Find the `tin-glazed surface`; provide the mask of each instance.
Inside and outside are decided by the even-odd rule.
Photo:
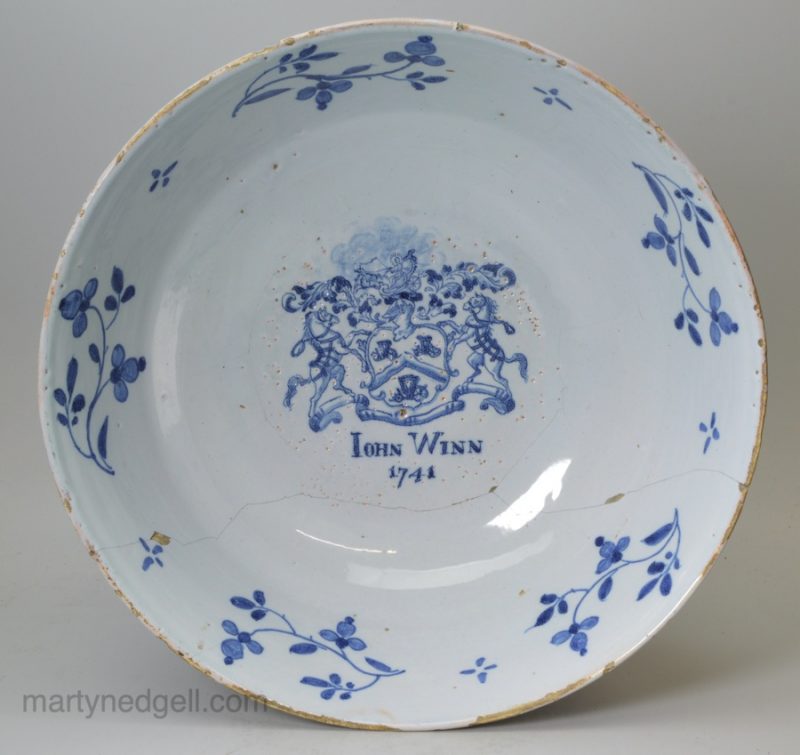
[[[653,634],[687,597],[727,539],[752,476],[765,402],[765,343],[756,294],[736,239],[706,184],[657,127],[597,77],[531,45],[458,23],[391,21],[347,25],[294,38],[220,69],[166,107],[118,155],[75,222],[53,278],[42,333],[39,404],[49,456],[66,506],[93,555],[135,613],[184,658],[226,684],[302,716],[363,728],[445,728],[486,722],[549,702],[606,672]]]

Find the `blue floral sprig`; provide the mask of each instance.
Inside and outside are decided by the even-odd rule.
[[[154,564],[162,568],[164,565],[161,556],[165,548],[158,542],[151,546],[148,543],[144,538],[139,537],[139,541],[147,555],[143,558],[142,565],[142,571],[148,571]]]
[[[719,440],[720,436],[720,432],[717,423],[717,416],[715,411],[712,411],[709,422],[700,422],[698,428],[701,433],[706,435],[703,447],[703,454],[705,455],[713,441]]]
[[[248,86],[242,98],[231,113],[234,118],[242,107],[260,102],[290,91],[296,91],[295,98],[300,101],[313,100],[320,111],[326,110],[336,95],[349,91],[357,80],[379,78],[407,83],[416,91],[425,90],[427,85],[445,82],[447,77],[439,75],[427,75],[424,69],[409,70],[404,76],[398,75],[414,66],[421,65],[436,68],[445,65],[445,60],[439,56],[432,37],[428,35],[422,35],[404,45],[404,52],[389,51],[382,57],[387,64],[399,64],[384,71],[374,70],[373,64],[364,64],[347,67],[337,74],[322,74],[312,72],[313,64],[337,57],[341,53],[330,51],[319,51],[317,44],[311,44],[296,52],[283,53],[276,64],[261,72]],[[294,86],[282,86],[288,83],[307,83],[298,89]]]
[[[263,590],[255,590],[251,598],[236,595],[229,600],[234,607],[249,612],[250,618],[256,622],[268,621],[271,617],[275,620],[272,626],[263,625],[245,632],[233,621],[227,619],[222,622],[222,628],[229,636],[220,643],[225,665],[230,665],[244,657],[246,650],[255,655],[260,655],[265,647],[254,637],[268,634],[281,635],[299,640],[291,645],[288,650],[291,654],[307,656],[323,651],[333,654],[346,663],[358,676],[359,682],[345,681],[336,673],[331,673],[325,678],[304,675],[299,683],[320,689],[320,697],[328,701],[338,694],[339,700],[349,700],[353,694],[369,688],[385,677],[396,676],[405,672],[368,656],[363,656],[364,666],[352,658],[351,652],[361,652],[367,648],[366,642],[356,635],[357,629],[353,617],[348,616],[338,622],[335,629],[321,629],[318,637],[300,634],[286,616],[269,607]]]
[[[546,90],[538,86],[534,86],[533,89],[543,95],[542,102],[547,105],[551,105],[555,102],[559,104],[563,107],[569,110],[574,109],[563,98],[559,96],[560,93],[558,88],[550,88]]]
[[[96,336],[89,339],[88,354],[91,361],[96,367],[97,375],[91,396],[87,402],[86,394],[76,390],[80,364],[74,356],[68,361],[65,388],[57,388],[53,393],[54,399],[61,409],[56,416],[59,423],[66,428],[73,445],[80,455],[91,460],[104,472],[113,475],[115,471],[108,460],[108,438],[109,416],[106,415],[96,436],[93,427],[94,412],[103,393],[109,384],[117,401],[123,404],[129,397],[129,387],[147,367],[145,357],[127,356],[124,346],[118,343],[109,351],[108,335],[124,305],[135,296],[136,291],[133,285],[125,285],[123,270],[114,266],[111,277],[111,292],[103,301],[103,312],[94,301],[98,288],[98,278],[91,278],[82,289],[75,289],[66,294],[58,304],[61,317],[72,323],[72,336],[79,340],[89,329],[91,317],[97,326]],[[81,417],[85,417],[83,437],[79,436]]]
[[[160,169],[155,169],[151,170],[151,176],[152,180],[149,186],[149,192],[153,192],[160,186],[164,189],[170,182],[171,178],[170,174],[178,164],[178,160],[174,160],[169,166],[162,170]]]
[[[480,684],[484,684],[487,680],[488,676],[488,672],[497,668],[497,663],[486,664],[486,658],[482,656],[476,659],[474,663],[474,667],[464,669],[459,672],[462,675],[469,676],[474,675],[477,680]]]
[[[696,287],[695,279],[701,276],[701,270],[696,257],[687,244],[687,235],[691,229],[704,248],[711,248],[711,242],[706,225],[714,222],[712,215],[698,203],[692,190],[681,186],[663,173],[659,173],[637,163],[632,164],[643,173],[647,183],[661,210],[661,214],[655,213],[653,221],[654,228],[646,233],[641,242],[645,249],[664,251],[671,265],[680,269],[682,278],[685,282],[680,311],[674,318],[675,329],[681,330],[685,328],[692,341],[698,346],[702,346],[703,340],[699,328],[701,312],[708,317],[708,335],[714,346],[719,346],[723,336],[738,333],[739,326],[722,307],[721,296],[717,288],[712,287],[707,296],[701,296]]]
[[[680,568],[679,552],[681,540],[681,531],[678,511],[676,508],[672,521],[660,527],[642,540],[644,544],[658,549],[639,558],[632,559],[625,557],[632,538],[625,536],[616,541],[598,535],[594,542],[598,549],[599,559],[595,571],[597,578],[587,587],[569,589],[561,594],[547,593],[541,596],[540,601],[545,607],[531,626],[526,631],[548,624],[555,615],[568,615],[572,596],[579,596],[572,607],[570,622],[567,627],[556,632],[550,640],[553,645],[569,644],[569,648],[583,657],[588,651],[589,631],[598,625],[600,617],[596,615],[583,616],[583,607],[589,597],[594,596],[602,603],[608,599],[614,586],[614,577],[621,571],[636,565],[648,564],[646,572],[648,578],[638,592],[637,601],[644,599],[658,586],[660,594],[665,597],[671,593],[673,584],[672,571]]]

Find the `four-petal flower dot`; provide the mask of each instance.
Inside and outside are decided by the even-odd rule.
[[[170,177],[169,175],[179,162],[175,159],[167,168],[162,171],[161,169],[155,169],[151,170],[151,176],[153,180],[149,187],[149,191],[152,192],[160,185],[165,188],[170,182]]]
[[[666,223],[660,216],[654,215],[654,222],[655,230],[648,232],[641,242],[643,247],[647,249],[661,250],[666,248],[666,253],[669,260],[673,266],[677,266],[677,253],[674,245],[676,238],[669,233]]]
[[[333,98],[334,93],[341,93],[346,91],[353,87],[352,81],[345,79],[338,79],[331,77],[335,80],[319,80],[315,86],[305,87],[299,90],[296,96],[297,100],[306,100],[315,97],[316,106],[320,110],[325,110]]]
[[[733,321],[728,313],[720,309],[721,305],[721,296],[716,288],[711,288],[709,295],[709,303],[711,322],[709,326],[709,333],[711,341],[715,346],[719,346],[721,339],[723,333],[727,335],[738,332],[739,327],[737,323]]]
[[[599,617],[595,616],[590,616],[583,620],[579,623],[573,622],[568,629],[557,632],[551,639],[551,643],[555,645],[561,645],[568,641],[570,642],[570,649],[578,653],[582,656],[586,655],[587,651],[588,637],[585,630],[590,630],[599,623]]]
[[[475,660],[475,668],[464,669],[460,671],[460,674],[465,675],[471,675],[476,674],[476,677],[479,683],[484,684],[486,681],[488,676],[488,672],[497,668],[497,664],[494,663],[486,665],[486,657],[480,657]]]
[[[147,571],[154,563],[163,568],[164,564],[159,556],[163,551],[163,547],[157,543],[151,548],[145,540],[140,536],[139,542],[148,554],[144,559],[142,565],[142,570]]]
[[[601,536],[595,538],[595,545],[599,548],[599,552],[601,559],[598,564],[595,573],[600,574],[619,562],[623,559],[623,554],[630,543],[630,537],[626,536],[622,537],[619,541],[607,540]]]
[[[699,424],[699,430],[706,435],[706,436],[703,448],[703,454],[706,454],[712,442],[718,440],[720,437],[720,433],[716,423],[716,412],[712,412],[709,423],[701,422]]]
[[[229,620],[222,621],[222,628],[227,634],[231,635],[232,639],[225,639],[221,644],[225,664],[230,665],[236,660],[243,658],[245,646],[252,654],[261,654],[263,651],[263,646],[257,641],[252,639],[251,633],[240,631],[235,623]]]
[[[563,99],[559,95],[559,88],[551,88],[546,90],[535,85],[533,89],[543,95],[543,99],[542,101],[544,104],[551,105],[555,102],[572,111],[572,107]]]
[[[330,642],[334,642],[338,648],[343,650],[348,647],[355,651],[359,651],[363,650],[367,647],[365,642],[359,638],[355,636],[356,628],[353,617],[348,616],[337,624],[336,631],[329,629],[324,629],[320,631],[320,636]]]
[[[112,369],[109,378],[114,387],[113,391],[116,399],[120,402],[125,402],[129,395],[128,384],[135,382],[139,375],[146,368],[146,362],[144,357],[135,358],[135,357],[126,358],[124,347],[119,343],[113,349],[111,357]]]
[[[408,61],[411,63],[422,63],[426,65],[436,67],[444,65],[445,60],[435,54],[437,49],[430,35],[422,35],[404,46],[405,54],[397,51],[393,51],[387,52],[384,57],[385,62],[394,63],[404,61]]]
[[[91,305],[91,300],[98,288],[98,278],[90,278],[82,290],[74,289],[64,296],[59,303],[59,310],[63,318],[72,322],[72,332],[74,337],[79,338],[86,329],[88,322],[86,311]]]

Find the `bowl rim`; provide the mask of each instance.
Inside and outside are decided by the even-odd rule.
[[[71,496],[65,490],[61,466],[48,438],[45,403],[45,361],[48,344],[47,327],[62,270],[87,215],[99,193],[138,142],[166,116],[207,85],[239,67],[274,51],[322,36],[376,27],[436,28],[479,35],[553,59],[559,67],[571,69],[599,85],[655,132],[659,139],[692,174],[701,190],[705,190],[733,245],[746,278],[760,332],[758,344],[762,354],[759,416],[745,482],[739,482],[740,496],[723,536],[711,557],[690,587],[661,621],[633,646],[600,669],[536,699],[498,711],[478,716],[468,723],[455,722],[413,727],[426,730],[450,728],[454,726],[472,727],[521,715],[561,699],[607,674],[643,646],[680,610],[706,576],[729,540],[740,517],[754,475],[762,444],[768,389],[766,328],[759,296],[742,246],[726,214],[705,178],[684,153],[656,122],[634,101],[602,77],[582,65],[520,37],[481,26],[455,21],[409,17],[389,17],[357,20],[324,26],[286,37],[271,45],[245,54],[216,69],[189,86],[168,102],[143,124],[116,154],[100,175],[72,222],[58,257],[47,291],[40,334],[37,367],[37,396],[40,422],[49,466],[64,507],[78,535],[116,594],[142,623],[171,650],[195,669],[231,690],[268,707],[306,719],[347,728],[366,730],[401,730],[390,725],[363,723],[312,713],[285,705],[229,681],[179,648],[137,608],[112,576],[107,565],[76,517]]]

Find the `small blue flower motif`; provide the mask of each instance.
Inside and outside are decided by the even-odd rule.
[[[318,110],[325,110],[331,102],[335,93],[342,93],[351,89],[353,85],[352,81],[344,79],[334,80],[335,81],[320,80],[313,86],[305,87],[299,90],[296,96],[296,100],[307,100],[314,97],[316,104]]]
[[[112,368],[109,379],[113,385],[114,396],[120,402],[125,402],[129,396],[128,384],[135,382],[139,375],[146,368],[146,361],[144,357],[131,357],[126,359],[125,349],[121,344],[117,344],[113,349],[111,357]]]
[[[666,253],[669,260],[673,266],[677,266],[678,259],[675,244],[676,238],[669,233],[666,223],[659,215],[654,215],[654,224],[655,230],[648,232],[641,242],[644,248],[658,250],[666,249]]]
[[[241,596],[235,596],[230,599],[231,604],[240,609],[250,611],[250,615],[253,620],[257,621],[263,618],[267,614],[266,604],[266,600],[264,592],[260,590],[254,591],[252,600]]]
[[[406,61],[408,66],[420,63],[432,67],[437,67],[445,65],[445,60],[434,53],[438,50],[429,35],[421,35],[417,39],[407,43],[404,47],[405,53],[394,51],[387,52],[384,56],[385,62],[396,63]],[[435,84],[447,81],[445,76],[426,76],[422,70],[406,74],[405,80],[416,90],[421,91],[426,89],[426,84]]]
[[[365,642],[359,638],[355,636],[356,628],[353,617],[348,616],[337,624],[336,631],[329,629],[324,629],[320,631],[320,636],[330,642],[334,642],[338,648],[343,650],[348,647],[355,651],[363,651],[367,646]]]
[[[630,537],[626,536],[622,537],[619,541],[615,542],[611,540],[607,540],[599,535],[595,540],[595,544],[599,549],[599,554],[601,557],[596,569],[596,573],[600,574],[607,570],[612,566],[620,562],[623,558],[623,554],[630,544]]]
[[[727,335],[738,332],[739,327],[737,323],[733,321],[728,313],[720,309],[721,305],[721,296],[716,288],[711,288],[709,295],[709,304],[711,321],[709,327],[709,333],[711,341],[716,346],[720,345],[722,333]]]
[[[153,180],[149,188],[149,192],[154,192],[158,186],[165,187],[170,183],[170,174],[178,164],[177,160],[172,163],[164,170],[156,169],[151,170],[151,176]]]
[[[163,551],[163,547],[157,543],[151,547],[148,544],[142,537],[139,537],[139,542],[148,555],[144,559],[142,563],[142,570],[146,571],[155,564],[162,568],[164,566],[163,562],[159,556]]]
[[[321,688],[320,697],[324,700],[330,700],[339,692],[339,700],[350,700],[353,692],[361,691],[362,688],[357,689],[354,683],[350,681],[342,686],[342,677],[337,673],[331,673],[327,680],[318,677],[306,676],[301,679],[301,683],[314,687]]]
[[[223,620],[222,627],[225,632],[230,635],[234,639],[225,639],[221,644],[225,665],[231,665],[235,660],[243,659],[245,646],[252,653],[256,655],[263,653],[263,646],[251,637],[251,633],[240,631],[235,623],[229,620]]]
[[[436,55],[437,49],[430,35],[421,35],[416,39],[404,45],[405,54],[395,51],[387,52],[384,56],[385,62],[394,63],[404,61],[408,61],[413,64],[416,63],[422,63],[429,66],[436,67],[444,65],[445,61],[440,57]]]
[[[543,99],[542,102],[547,105],[551,105],[555,102],[567,109],[572,111],[572,108],[564,99],[559,96],[559,88],[550,88],[546,90],[534,85],[533,89],[543,95]]]
[[[703,454],[706,454],[712,442],[718,440],[720,437],[720,433],[716,423],[716,412],[712,412],[709,423],[701,422],[699,425],[699,430],[706,435],[706,436],[703,448]]]
[[[570,649],[578,653],[581,657],[587,654],[588,636],[585,631],[592,629],[599,623],[599,617],[595,616],[590,616],[578,623],[573,622],[568,629],[557,632],[551,639],[552,645],[561,645],[569,641],[570,645]]]
[[[82,290],[74,289],[61,299],[59,303],[59,310],[63,318],[72,322],[72,332],[74,337],[79,338],[85,331],[89,322],[85,311],[91,306],[91,301],[98,288],[98,278],[90,278]]]
[[[460,671],[460,674],[465,675],[475,675],[479,683],[484,684],[486,681],[488,676],[488,672],[497,668],[497,664],[493,663],[485,666],[486,661],[486,657],[480,657],[475,660],[475,667],[466,669]]]

